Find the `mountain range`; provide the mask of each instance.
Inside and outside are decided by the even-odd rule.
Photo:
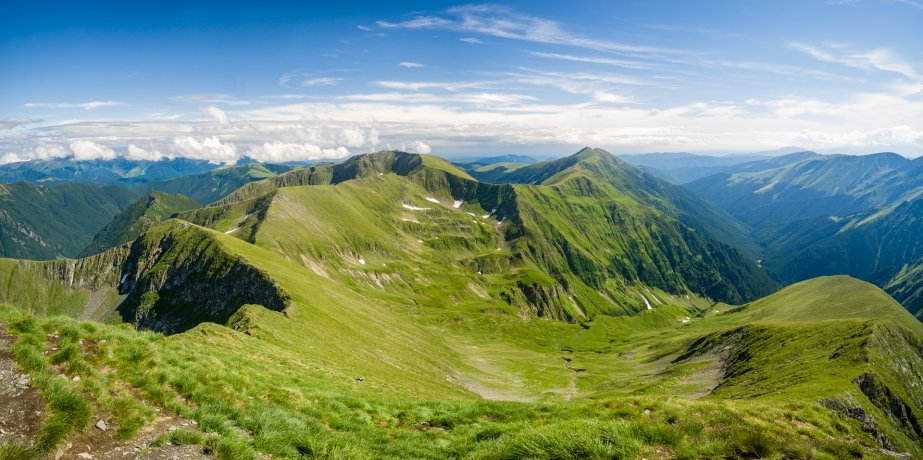
[[[0,356],[30,380],[35,391],[11,399],[25,442],[0,445],[0,457],[13,454],[110,458],[139,444],[156,456],[207,452],[222,458],[881,458],[923,456],[923,325],[912,313],[923,294],[923,254],[917,254],[916,162],[889,154],[857,158],[803,153],[732,163],[712,162],[723,171],[679,186],[675,178],[701,175],[701,162],[667,180],[600,149],[586,148],[568,157],[540,162],[453,163],[431,155],[384,151],[303,166],[237,165],[135,186],[3,184],[2,207],[11,228],[50,236],[12,239],[13,257],[0,260],[0,337],[14,352]],[[73,244],[23,257],[64,231],[76,208],[95,216],[68,230]]]

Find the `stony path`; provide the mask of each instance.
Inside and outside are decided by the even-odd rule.
[[[131,440],[117,440],[115,431],[101,414],[96,414],[92,425],[82,432],[74,433],[50,458],[57,460],[117,459],[146,460],[181,460],[210,459],[215,457],[204,452],[201,446],[181,446],[167,445],[155,448],[148,447],[161,434],[177,428],[195,429],[194,422],[171,415],[160,416]],[[17,369],[11,347],[17,338],[9,334],[5,324],[0,323],[0,442],[14,442],[31,446],[35,435],[41,426],[41,420],[45,405],[38,390],[30,386],[30,377]]]
[[[34,434],[40,426],[42,412],[44,408],[44,403],[38,391],[30,386],[29,376],[20,372],[16,369],[14,356],[10,348],[16,339],[7,332],[6,324],[0,323],[0,441],[11,441],[31,446]]]

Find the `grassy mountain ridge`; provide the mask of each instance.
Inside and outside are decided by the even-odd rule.
[[[620,193],[659,210],[738,249],[746,255],[755,259],[758,253],[757,245],[746,226],[725,213],[681,188],[645,173],[601,149],[586,148],[574,155],[560,159],[532,164],[493,178],[496,183],[516,183],[540,185],[552,185],[573,177],[588,176],[601,179]]]
[[[220,167],[202,174],[185,176],[163,181],[159,181],[139,184],[135,187],[140,190],[155,190],[171,194],[181,194],[189,197],[200,203],[211,203],[224,197],[248,183],[261,180],[281,174],[294,168],[290,166],[265,164],[261,163],[249,163],[241,165],[232,165]]]
[[[151,190],[126,208],[93,237],[93,241],[81,251],[80,256],[85,256],[98,253],[115,246],[133,241],[143,232],[154,225],[178,212],[196,208],[201,205],[190,198],[180,195],[171,195]]]
[[[881,286],[913,285],[918,271],[904,268],[923,256],[923,242],[917,230],[923,216],[923,200],[912,200],[890,209],[875,209],[842,218],[820,218],[791,224],[775,231],[769,241],[764,264],[767,270],[786,281],[805,279],[826,274],[843,273],[874,282]],[[904,294],[899,298],[912,313],[919,314],[923,307],[915,296]],[[910,292],[905,288],[891,292]]]
[[[783,158],[772,159],[749,166],[759,171],[731,173],[704,178],[687,184],[689,188],[707,198],[736,217],[751,225],[781,223],[827,215],[846,215],[883,205],[893,204],[918,187],[907,180],[895,181],[895,177],[906,177],[905,171],[913,165],[911,161],[892,152],[860,156],[844,155],[795,155]]]
[[[622,313],[643,309],[648,300],[631,285],[640,284],[679,293],[693,292],[735,302],[767,292],[773,284],[753,265],[742,261],[739,254],[638,201],[609,185],[620,180],[615,171],[602,169],[574,183],[563,179],[555,185],[488,184],[475,181],[440,159],[397,152],[384,152],[356,157],[340,165],[317,165],[247,186],[221,202],[226,204],[180,214],[181,218],[226,231],[250,241],[275,247],[278,252],[311,259],[304,264],[328,266],[336,259],[355,259],[370,252],[380,253],[388,267],[413,257],[420,244],[436,250],[426,257],[442,257],[440,251],[450,254],[465,272],[495,270],[495,266],[514,267],[519,275],[498,283],[516,282],[512,291],[501,294],[512,305],[526,305],[535,312],[572,320],[601,312]],[[336,255],[308,253],[302,242],[314,240],[314,236],[293,230],[301,227],[310,227],[313,234],[331,235],[322,247],[335,248]],[[274,209],[296,206],[290,200],[298,201],[299,212],[285,210],[286,217],[269,226],[259,222],[271,220]],[[572,167],[592,158],[601,161],[603,153],[582,152],[571,160]],[[648,203],[661,198],[658,189],[645,186],[631,194],[644,193]],[[296,195],[293,184],[333,183],[337,186],[310,185]],[[254,207],[258,193],[275,193],[262,201],[262,210]],[[317,202],[331,212],[316,216],[311,206]],[[283,249],[276,240],[296,240],[293,247]],[[573,170],[556,166],[546,177]],[[440,229],[460,229],[455,236],[440,234]],[[574,218],[579,218],[579,228],[574,228]],[[268,237],[261,243],[261,229]],[[468,235],[482,240],[476,244]]]

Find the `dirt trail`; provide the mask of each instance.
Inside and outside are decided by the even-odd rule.
[[[0,322],[0,442],[6,441],[31,445],[34,435],[40,426],[42,413],[45,405],[38,391],[30,386],[29,376],[17,370],[11,347],[16,338],[8,333],[6,324]]]
[[[563,357],[564,362],[564,366],[570,373],[568,386],[565,391],[565,396],[567,400],[572,400],[579,396],[579,391],[577,385],[579,376],[577,375],[585,369],[575,368],[571,366],[572,358],[570,354],[567,356]]]
[[[212,459],[212,455],[204,453],[201,446],[181,446],[167,445],[149,449],[150,444],[160,435],[172,429],[180,428],[195,429],[195,423],[169,414],[159,417],[130,440],[116,439],[116,431],[105,415],[96,413],[90,427],[75,434],[53,454],[47,457],[56,460],[117,459],[172,460]],[[30,386],[30,377],[16,368],[15,357],[11,349],[17,338],[8,333],[6,324],[0,322],[0,443],[9,442],[32,445],[36,434],[42,425],[42,415],[45,409],[45,404],[38,389]],[[101,419],[107,424],[104,431],[95,424]]]
[[[82,432],[74,434],[71,439],[62,446],[52,458],[59,460],[118,459],[147,460],[178,460],[211,459],[211,455],[204,453],[201,446],[192,445],[186,446],[166,445],[154,448],[148,447],[157,437],[173,428],[195,429],[192,422],[170,415],[160,416],[152,423],[141,430],[134,438],[127,440],[117,440],[115,430],[111,427],[101,430],[95,426],[100,417],[96,415],[92,425]]]

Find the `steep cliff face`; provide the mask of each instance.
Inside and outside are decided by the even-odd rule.
[[[62,259],[47,261],[0,259],[0,302],[15,305],[35,313],[50,315],[69,315],[84,319],[105,320],[121,299],[115,288],[121,275],[122,267],[128,256],[128,248],[122,247],[82,259]]]
[[[272,310],[281,311],[289,304],[289,297],[268,275],[239,256],[228,253],[211,233],[191,224],[179,221],[169,221],[163,225],[154,228],[132,244],[128,258],[123,267],[123,276],[118,290],[128,296],[117,310],[124,320],[132,323],[140,329],[149,329],[165,333],[173,333],[185,331],[202,322],[213,322],[224,324],[244,304],[258,304]]]
[[[128,247],[122,246],[113,248],[100,254],[78,259],[61,259],[40,263],[40,266],[48,279],[58,281],[68,288],[86,288],[92,290],[98,290],[110,286],[116,286],[121,275],[122,268],[129,256]]]
[[[240,257],[227,252],[213,234],[202,228],[182,221],[170,220],[152,229],[133,242],[130,247],[121,246],[87,258],[48,261],[0,260],[0,279],[5,287],[0,293],[0,301],[13,304],[38,313],[67,315],[102,320],[116,313],[125,321],[133,324],[140,329],[148,329],[169,334],[185,331],[202,322],[225,323],[244,304],[258,304],[272,310],[281,311],[288,305],[289,297],[269,276]]]

